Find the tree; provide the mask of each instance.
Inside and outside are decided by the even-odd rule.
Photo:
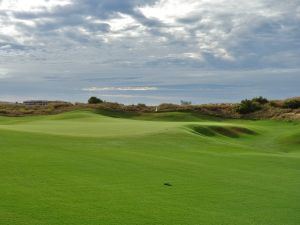
[[[182,106],[191,105],[193,103],[190,101],[186,101],[182,100],[180,101]]]
[[[244,101],[243,99],[237,108],[237,112],[242,113],[240,114],[245,114],[254,112],[260,110],[262,108],[260,104],[256,102],[251,100],[245,99]]]
[[[300,108],[300,100],[298,99],[288,99],[290,100],[286,100],[283,105],[284,108],[296,109]]]
[[[91,104],[96,104],[103,103],[103,100],[100,99],[94,96],[93,96],[89,98],[88,103]]]
[[[137,106],[143,108],[147,107],[146,106],[146,104],[142,103],[138,103]]]
[[[261,96],[257,97],[256,97],[251,100],[255,102],[256,102],[263,105],[268,103],[269,101],[265,98]]]

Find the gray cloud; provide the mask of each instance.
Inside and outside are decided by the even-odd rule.
[[[251,1],[219,0],[206,1],[202,0],[159,0],[155,1],[143,0],[102,0],[74,0],[54,1],[38,0],[34,3],[18,0],[14,3],[8,0],[2,0],[0,4],[0,67],[6,71],[3,79],[13,79],[50,82],[57,79],[66,84],[70,79],[78,81],[74,85],[79,91],[84,87],[104,86],[101,84],[93,84],[92,81],[113,81],[105,86],[152,86],[155,80],[172,85],[178,81],[184,82],[191,72],[195,74],[204,74],[208,71],[212,71],[210,76],[212,81],[215,74],[221,82],[225,80],[224,70],[230,73],[241,72],[246,80],[261,79],[253,75],[258,71],[284,71],[282,76],[293,76],[287,70],[298,71],[300,63],[300,26],[300,0],[289,0],[282,2],[275,0],[255,0]],[[202,81],[193,78],[188,80],[191,84]],[[274,74],[269,72],[270,79]],[[252,71],[248,74],[242,71]],[[120,82],[130,82],[125,84]]]
[[[240,2],[232,1],[196,1],[192,0],[186,1],[179,0],[171,1],[118,1],[90,1],[75,0],[64,6],[59,5],[47,10],[44,6],[43,10],[33,11],[16,10],[12,9],[10,13],[1,9],[1,22],[15,30],[15,34],[0,37],[3,40],[11,38],[13,44],[42,47],[56,43],[54,47],[69,46],[89,43],[94,46],[106,44],[114,44],[121,40],[126,40],[121,47],[120,51],[124,50],[125,45],[135,48],[140,43],[145,43],[152,39],[152,44],[162,47],[175,48],[179,48],[181,52],[194,52],[207,58],[207,64],[220,65],[220,60],[229,67],[244,66],[249,61],[249,66],[254,68],[254,65],[262,66],[259,60],[268,56],[284,52],[288,49],[294,49],[299,46],[300,29],[298,25],[299,21],[299,4],[295,1],[288,1],[283,4],[273,0],[244,1]],[[157,54],[161,56],[162,50]],[[179,63],[175,59],[174,64]],[[299,56],[298,51],[295,57]],[[150,58],[150,62],[154,61]]]

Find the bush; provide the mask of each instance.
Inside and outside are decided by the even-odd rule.
[[[88,101],[89,104],[96,104],[103,103],[103,100],[102,100],[98,98],[93,96],[94,97],[90,97]]]
[[[300,100],[298,99],[289,99],[291,100],[287,100],[283,103],[283,107],[285,108],[296,109],[300,108]]]
[[[147,104],[142,103],[138,103],[137,106],[137,107],[142,108],[148,107],[145,105]]]
[[[162,103],[164,104],[160,104],[158,107],[158,110],[161,111],[176,111],[180,110],[180,106],[175,104],[169,103]]]
[[[257,97],[252,99],[253,102],[256,102],[263,105],[263,104],[267,104],[269,101],[265,98],[261,96]]]
[[[181,105],[183,106],[192,105],[192,102],[190,101],[185,101],[181,100]]]
[[[272,100],[274,101],[270,101],[269,104],[271,107],[280,107],[280,103],[278,101]]]
[[[240,104],[239,104],[237,108],[237,112],[239,112],[241,114],[245,114],[255,112],[261,109],[262,108],[259,103],[256,102],[251,100],[245,99],[246,100],[242,100]]]

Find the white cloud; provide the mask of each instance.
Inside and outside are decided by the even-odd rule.
[[[142,95],[123,95],[113,94],[109,95],[107,94],[103,94],[105,95],[101,95],[101,97],[118,98],[135,99],[141,99],[139,98],[146,99],[163,100],[178,99],[178,97],[168,96],[169,97],[165,96],[158,96]]]
[[[159,0],[153,5],[140,6],[138,9],[147,19],[155,19],[159,21],[164,25],[157,29],[164,34],[168,34],[172,37],[180,40],[186,43],[195,44],[200,52],[212,54],[217,58],[232,61],[236,58],[234,47],[238,46],[241,40],[247,39],[249,34],[256,31],[254,30],[266,24],[275,23],[282,23],[287,16],[296,17],[297,14],[294,8],[297,8],[297,1],[288,1],[283,4],[270,0],[252,0],[254,1],[242,0],[238,1],[234,0]]]
[[[4,50],[9,49],[12,47],[10,44],[7,44],[2,46],[1,45],[0,50]]]
[[[140,87],[94,87],[84,88],[81,90],[90,92],[105,91],[151,91],[160,90],[156,87],[151,87],[144,86]]]
[[[159,0],[161,1],[157,1],[154,5],[148,5],[138,8],[147,18],[160,20],[162,22],[172,25],[176,22],[178,18],[183,18],[190,14],[194,12],[197,7],[199,7],[199,1],[191,0]]]
[[[110,26],[110,32],[106,34],[101,34],[100,37],[107,43],[109,43],[115,40],[121,39],[124,38],[134,37],[138,38],[145,34],[145,28],[142,24],[135,20],[132,16],[121,13],[117,13],[116,17],[111,19],[106,20],[102,20],[101,22],[106,23]]]
[[[25,1],[23,0],[3,0],[1,1],[0,2],[0,10],[17,11],[42,11],[46,9],[52,9],[58,6],[63,6],[67,5],[71,3],[69,0],[28,0]]]
[[[181,54],[184,56],[182,57],[184,57],[198,60],[203,61],[203,56],[201,54],[192,52],[189,52]]]
[[[0,68],[0,79],[4,79],[9,77],[8,71],[2,69],[2,71]]]
[[[279,27],[289,31],[285,33],[292,33],[291,29],[297,29],[295,24],[299,17],[299,4],[295,1],[289,0],[282,3],[275,0],[255,0],[251,1],[245,0],[160,0],[146,4],[134,4],[130,1],[124,0],[125,6],[130,5],[131,9],[116,8],[113,12],[111,8],[106,9],[107,2],[89,2],[70,0],[33,0],[29,1],[15,0],[3,0],[0,5],[0,33],[5,35],[0,38],[0,43],[9,40],[14,43],[41,48],[50,51],[54,48],[60,49],[79,43],[89,43],[95,47],[104,44],[112,45],[122,42],[123,46],[131,49],[146,50],[146,54],[152,55],[152,48],[157,45],[156,56],[165,57],[171,54],[178,55],[190,52],[197,54],[203,58],[208,55],[227,62],[238,62],[247,52],[256,50],[248,49],[243,47],[245,42],[260,42],[265,40],[268,34],[256,35],[257,29],[264,30],[264,26],[274,25],[273,32],[277,32],[276,37],[283,35],[284,30],[280,31]],[[274,41],[272,38],[274,34],[269,34],[270,41]],[[196,57],[186,56],[187,60]],[[119,49],[119,51],[126,51],[126,49]],[[104,16],[95,9],[100,10]]]

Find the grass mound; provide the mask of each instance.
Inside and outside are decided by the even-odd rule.
[[[244,127],[226,126],[214,126],[216,125],[211,126],[195,125],[191,125],[193,126],[189,126],[192,130],[194,133],[210,137],[219,135],[232,138],[237,138],[243,135],[253,135],[258,134],[254,131]]]
[[[107,110],[102,109],[98,109],[94,111],[97,115],[98,114],[109,117],[116,118],[132,118],[139,117],[140,114],[137,112],[127,112],[123,111],[111,110],[105,109]]]
[[[297,134],[288,135],[290,136],[284,137],[282,138],[281,141],[282,144],[291,145],[300,145],[300,133],[295,133]]]
[[[216,134],[213,130],[208,127],[196,125],[194,126],[190,126],[190,127],[194,133],[206,136],[216,136]]]

